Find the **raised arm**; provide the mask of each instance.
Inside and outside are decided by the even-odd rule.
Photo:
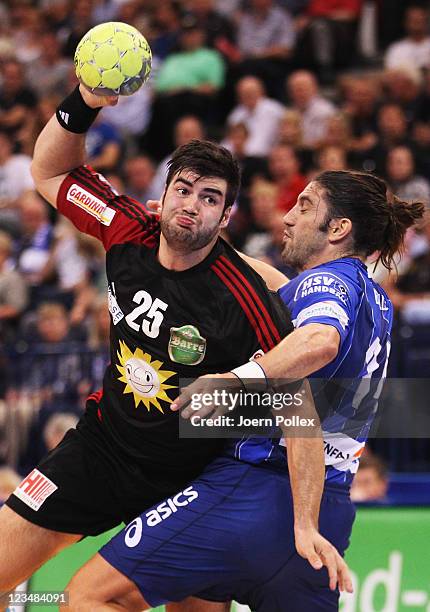
[[[55,207],[60,186],[66,175],[75,168],[85,163],[85,132],[90,126],[97,113],[96,109],[109,105],[116,105],[118,97],[102,97],[92,94],[81,85],[62,103],[69,113],[64,115],[68,124],[76,129],[76,124],[80,124],[79,128],[84,130],[79,134],[61,126],[55,114],[48,122],[37,139],[31,169],[36,188],[47,201]],[[73,123],[75,117],[71,116],[74,111],[78,120]]]

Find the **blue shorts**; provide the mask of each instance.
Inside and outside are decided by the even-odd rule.
[[[101,549],[100,554],[112,565],[136,584],[148,604],[154,607],[169,602],[179,601],[191,595],[212,601],[236,600],[259,612],[313,612],[338,610],[338,592],[329,591],[327,569],[316,571],[296,553],[294,543],[292,497],[288,474],[224,457],[220,457],[209,465],[202,475],[181,492],[143,513]],[[320,519],[320,530],[343,554],[348,545],[355,511],[347,493],[325,491],[323,498]]]

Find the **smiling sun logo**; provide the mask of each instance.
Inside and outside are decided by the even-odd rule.
[[[152,405],[162,413],[164,412],[159,402],[160,399],[171,404],[173,399],[170,399],[166,393],[166,389],[177,388],[177,386],[165,384],[165,381],[176,373],[171,371],[161,370],[163,363],[158,360],[152,361],[150,355],[138,348],[132,353],[126,344],[120,340],[120,346],[121,352],[117,351],[117,355],[121,365],[116,365],[121,375],[118,379],[125,384],[123,394],[133,393],[134,400],[136,409],[141,401],[149,412]]]

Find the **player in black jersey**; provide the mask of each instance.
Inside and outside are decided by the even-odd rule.
[[[84,165],[84,123],[94,116],[92,108],[107,103],[80,87],[65,102],[43,131],[36,144],[32,171],[39,192],[80,230],[99,239],[105,247],[109,306],[111,317],[111,362],[104,377],[103,388],[89,397],[86,411],[75,430],[70,430],[60,444],[24,480],[0,511],[0,592],[10,590],[61,549],[87,535],[95,535],[125,521],[185,487],[221,449],[221,440],[188,440],[178,438],[178,416],[168,408],[178,393],[179,378],[226,371],[275,346],[290,331],[286,311],[280,313],[261,276],[218,236],[226,225],[239,187],[239,171],[231,155],[220,146],[196,140],[175,151],[170,167],[160,220],[136,200],[116,194],[103,177]],[[255,265],[274,289],[285,282],[285,276],[257,261]],[[316,452],[305,468],[317,473],[317,465],[321,458]],[[316,511],[306,505],[310,494],[307,489],[300,497],[304,513]]]

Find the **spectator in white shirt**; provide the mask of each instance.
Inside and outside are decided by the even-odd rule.
[[[416,6],[411,6],[406,10],[405,23],[406,37],[399,41],[392,43],[388,48],[385,55],[384,62],[386,68],[391,69],[408,66],[415,66],[421,69],[430,68],[430,47],[429,24],[429,13],[424,7]]]
[[[13,233],[17,233],[19,229],[19,212],[17,206],[17,202],[21,195],[26,191],[35,187],[31,176],[30,169],[31,160],[28,156],[20,154],[13,154],[13,148],[11,137],[5,132],[0,132],[0,227]]]
[[[310,72],[303,70],[299,70],[292,73],[287,81],[287,86],[289,97],[293,107],[300,113],[302,118],[303,138],[303,145],[310,147],[316,147],[325,139],[327,131],[327,119],[336,113],[336,107],[330,102],[326,100],[319,94],[317,81],[314,75]]]
[[[229,125],[242,123],[246,125],[249,135],[245,147],[245,153],[249,156],[261,157],[266,156],[277,141],[279,126],[286,109],[282,104],[275,100],[266,97],[263,83],[256,77],[249,76],[243,78],[238,82],[236,91],[239,105],[234,108],[227,120]]]

